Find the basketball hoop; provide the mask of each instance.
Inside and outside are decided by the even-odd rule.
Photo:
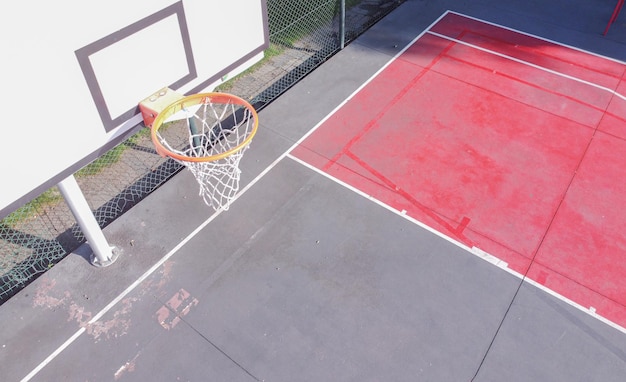
[[[227,210],[239,189],[240,171],[239,164],[258,128],[258,116],[256,110],[246,101],[236,96],[224,93],[204,93],[179,98],[159,112],[152,124],[151,137],[157,151],[161,156],[172,158],[186,167],[194,176],[200,186],[200,194],[206,204],[216,210]]]

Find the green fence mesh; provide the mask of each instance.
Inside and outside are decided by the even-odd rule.
[[[250,70],[220,86],[219,90],[228,92],[249,100],[260,110],[321,64],[340,49],[341,35],[340,0],[267,0],[270,46],[265,53],[265,59]],[[3,303],[29,283],[83,243],[85,239],[70,210],[57,189],[55,186],[0,221],[0,303]],[[80,187],[101,227],[105,227],[181,170],[181,164],[157,156],[146,130],[142,131],[121,144],[75,174]],[[402,3],[405,0],[345,0],[345,44],[347,44]]]

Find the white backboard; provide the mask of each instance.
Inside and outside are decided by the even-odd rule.
[[[73,0],[11,2],[4,7],[3,14],[16,22],[0,23],[0,46],[4,59],[1,77],[4,86],[1,147],[2,159],[0,166],[5,186],[0,194],[0,218],[73,173],[139,129],[142,121],[137,105],[142,100],[161,88],[169,87],[180,93],[189,94],[211,90],[224,77],[241,71],[260,59],[269,42],[265,0],[234,0],[222,1],[200,0],[108,0],[104,2]]]

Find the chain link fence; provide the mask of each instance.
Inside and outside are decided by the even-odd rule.
[[[221,85],[216,90],[235,94],[250,101],[257,109],[261,109],[300,80],[348,43],[406,0],[345,0],[345,13],[342,18],[341,6],[342,0],[267,0],[270,40],[270,46],[265,52],[265,58],[249,70]],[[0,304],[6,301],[25,286],[83,243],[85,239],[72,214],[57,188],[53,187],[0,221]],[[76,173],[75,177],[100,226],[105,227],[181,170],[182,166],[170,159],[161,158],[155,151],[147,131],[143,130]]]

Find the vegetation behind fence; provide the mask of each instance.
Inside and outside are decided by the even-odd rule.
[[[217,90],[232,93],[249,100],[257,109],[261,109],[321,64],[340,49],[340,0],[267,0],[270,37],[270,46],[265,53],[265,58],[251,69],[222,85]],[[83,243],[85,239],[72,214],[57,188],[53,187],[0,221],[0,303],[3,303],[29,283]],[[182,169],[181,165],[170,159],[165,159],[156,154],[145,129],[76,173],[75,176],[100,226],[105,227],[132,207]],[[347,44],[403,2],[405,0],[345,0],[345,43]]]

